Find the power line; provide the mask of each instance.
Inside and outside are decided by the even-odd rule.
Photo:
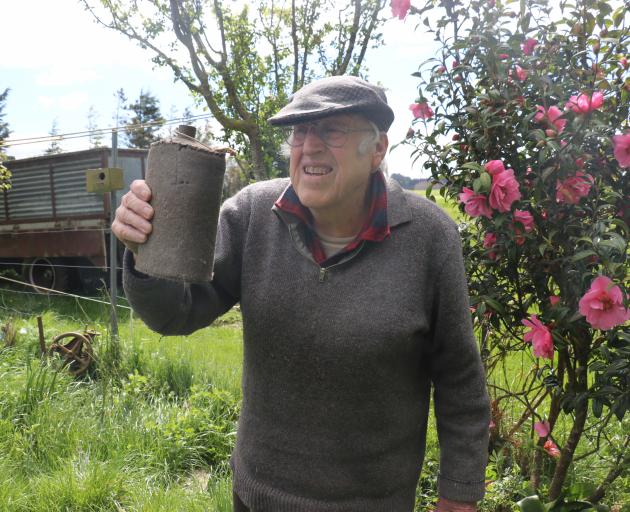
[[[158,126],[164,126],[176,124],[182,121],[194,121],[212,118],[212,114],[200,114],[192,116],[169,119],[164,121],[157,121],[128,125],[73,132],[68,132],[63,134],[13,139],[6,139],[0,143],[2,147],[18,146],[30,144],[36,144],[55,141],[60,141],[86,137],[97,135],[103,135],[109,133],[113,130],[124,131],[135,130]]]

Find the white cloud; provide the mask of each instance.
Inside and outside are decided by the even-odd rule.
[[[42,107],[49,111],[55,111],[61,113],[65,111],[75,111],[85,107],[88,103],[89,98],[88,94],[82,91],[77,91],[55,96],[46,95],[38,96],[37,100]]]
[[[45,87],[61,87],[96,81],[101,77],[95,69],[84,69],[66,66],[60,67],[56,67],[45,70],[41,72],[37,75],[35,80],[37,85]]]

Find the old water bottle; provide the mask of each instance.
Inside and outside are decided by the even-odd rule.
[[[146,182],[152,192],[151,204],[154,209],[153,228],[147,242],[139,246],[136,267],[140,271],[152,276],[194,283],[211,281],[218,218],[226,163],[224,150],[215,150],[196,140],[194,127],[181,125],[172,137],[152,144],[149,151],[146,178]]]

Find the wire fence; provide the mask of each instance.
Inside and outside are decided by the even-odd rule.
[[[50,263],[28,263],[28,267],[46,267],[78,269],[88,269],[108,271],[112,268],[108,265],[101,266],[89,265],[73,265],[67,264],[53,263],[50,258],[39,257],[37,260],[45,259],[50,261]],[[8,262],[0,262],[0,271],[2,271],[2,267],[13,267],[25,265],[27,263],[21,262],[12,263]],[[122,271],[124,267],[117,266],[116,269]]]
[[[88,301],[107,305],[112,307],[111,301],[106,301],[98,299],[52,289],[36,285],[4,276],[0,276],[0,281],[4,281],[10,283],[15,284],[29,288],[35,289],[53,296],[58,296],[71,297],[80,300]],[[43,293],[28,291],[13,290],[4,288],[0,288],[0,292],[19,293],[33,295],[43,296]],[[115,307],[127,310],[131,310],[132,309],[128,306],[120,304],[115,304]],[[127,300],[124,297],[116,296],[117,299]]]

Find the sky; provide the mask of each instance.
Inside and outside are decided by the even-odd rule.
[[[10,139],[47,136],[55,120],[60,134],[87,130],[89,108],[93,106],[97,114],[96,123],[99,128],[113,127],[117,102],[114,92],[123,87],[129,100],[135,100],[143,89],[149,91],[159,99],[162,114],[165,118],[178,117],[187,106],[195,114],[204,114],[203,108],[195,106],[186,86],[174,80],[170,70],[153,66],[150,52],[142,49],[121,34],[98,25],[78,0],[4,0],[0,9],[4,49],[0,65],[0,91],[11,88],[6,104],[4,121],[9,122]],[[397,117],[389,132],[390,146],[402,141],[413,119],[408,107],[417,97],[417,79],[411,76],[421,62],[430,57],[435,48],[431,35],[424,32],[417,17],[409,17],[404,21],[389,19],[383,27],[385,46],[367,51],[368,80],[385,86],[389,102]],[[412,168],[410,149],[400,146],[388,154],[389,172],[421,177],[419,166]],[[9,147],[6,153],[17,158],[41,155],[50,142]],[[88,138],[80,138],[59,142],[64,151],[88,149]],[[108,135],[102,144],[110,145]],[[390,14],[388,6],[383,14]]]

